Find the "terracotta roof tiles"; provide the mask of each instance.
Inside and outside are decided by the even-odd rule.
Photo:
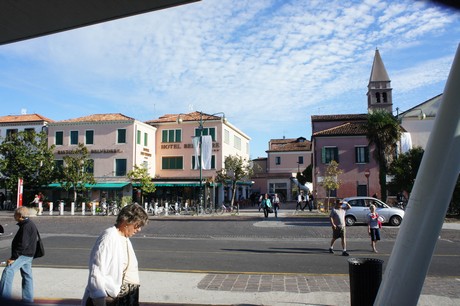
[[[110,113],[108,114],[95,114],[87,116],[75,118],[59,121],[60,123],[79,122],[91,122],[112,121],[132,121],[136,119],[124,115],[119,113]]]
[[[312,123],[314,121],[350,121],[350,120],[354,121],[359,120],[367,120],[367,118],[368,114],[344,114],[340,115],[334,114],[336,115],[315,115],[311,116]]]
[[[179,118],[183,121],[199,121],[201,115],[202,120],[218,120],[222,119],[222,117],[199,112],[195,111],[187,114],[166,114],[162,116],[157,119],[146,121],[146,123],[154,124],[155,123],[159,123],[176,122]]]
[[[358,122],[354,123],[350,122],[348,122],[341,125],[331,128],[320,131],[317,132],[313,134],[314,137],[319,136],[340,136],[361,135],[366,135],[367,132],[365,126],[365,122]]]
[[[0,123],[13,123],[32,122],[44,122],[42,121],[50,122],[54,122],[54,121],[41,115],[37,114],[25,114],[21,115],[13,115],[1,116],[0,119]]]
[[[274,139],[270,140],[270,148],[267,152],[276,152],[299,151],[311,151],[311,142],[302,137],[298,137],[300,138],[282,139]]]

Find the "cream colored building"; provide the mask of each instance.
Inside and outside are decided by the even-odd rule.
[[[397,115],[400,122],[405,131],[399,145],[403,153],[414,147],[420,147],[425,150],[430,135],[433,128],[437,112],[442,101],[442,94],[436,96]]]
[[[219,204],[230,199],[231,193],[229,187],[213,182],[217,171],[223,169],[226,156],[240,156],[244,159],[249,160],[250,152],[250,137],[227,121],[223,113],[211,115],[199,112],[194,112],[186,114],[168,114],[146,122],[157,129],[156,160],[156,174],[154,182],[157,188],[156,197],[170,201],[182,201],[199,198],[200,176],[200,166],[195,167],[195,153],[193,145],[193,138],[200,135],[200,126],[202,126],[202,135],[210,135],[212,139],[212,149],[211,170],[201,169],[201,176],[203,184],[204,194],[207,204],[210,200],[215,204]],[[236,198],[249,198],[250,182],[239,182]]]
[[[8,115],[0,117],[0,141],[3,141],[8,135],[19,132],[24,131],[33,130],[37,133],[39,133],[46,130],[49,123],[54,121],[38,114],[22,114],[20,115]]]

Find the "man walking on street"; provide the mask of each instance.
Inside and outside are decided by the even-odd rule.
[[[309,208],[309,199],[310,201],[309,197],[309,193],[307,192],[304,197],[305,204],[303,208],[302,207],[302,211],[306,209],[308,205]],[[310,210],[311,212],[311,209]]]
[[[304,200],[303,190],[302,192],[301,190],[297,197],[297,200],[296,211],[302,209],[303,211],[302,207],[302,204]]]
[[[330,215],[330,220],[332,227],[333,233],[333,237],[330,245],[329,252],[333,254],[334,253],[333,248],[334,242],[339,238],[341,238],[342,250],[342,256],[347,256],[349,255],[346,250],[346,241],[345,218],[346,210],[350,209],[351,207],[346,201],[342,201],[338,199],[336,199],[335,207],[331,210]]]
[[[27,207],[21,206],[15,210],[14,218],[18,223],[19,229],[12,241],[12,251],[11,256],[6,262],[6,266],[3,272],[0,282],[0,296],[6,299],[11,299],[14,275],[19,269],[22,277],[22,302],[29,303],[33,303],[34,297],[33,288],[32,265],[32,261],[36,252],[38,237],[38,231],[34,223],[28,218],[29,214],[29,211]]]

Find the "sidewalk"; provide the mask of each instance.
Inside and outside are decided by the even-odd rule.
[[[140,297],[141,305],[268,305],[350,305],[349,282],[349,275],[302,275],[242,274],[214,274],[158,272],[140,271],[141,284]],[[84,290],[83,286],[86,282],[88,270],[80,269],[62,269],[34,268],[34,279],[37,305],[79,305]],[[425,284],[418,305],[423,306],[434,305],[438,306],[447,305],[460,305],[460,280],[452,278],[434,278],[430,277],[425,280]],[[20,293],[20,279],[19,275],[15,278],[14,291]]]

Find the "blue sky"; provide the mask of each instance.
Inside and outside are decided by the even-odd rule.
[[[154,119],[164,114],[197,111],[208,113],[224,112],[229,121],[251,137],[251,158],[265,156],[269,139],[311,137],[310,115],[367,113],[367,88],[375,49],[378,48],[392,82],[394,108],[398,107],[403,111],[442,93],[460,40],[460,14],[429,2],[406,0],[327,1],[275,0],[203,0],[199,2],[7,45],[0,46],[0,87],[1,115],[20,114],[24,108],[29,113],[37,113],[56,121],[99,113],[121,113],[142,121]]]

